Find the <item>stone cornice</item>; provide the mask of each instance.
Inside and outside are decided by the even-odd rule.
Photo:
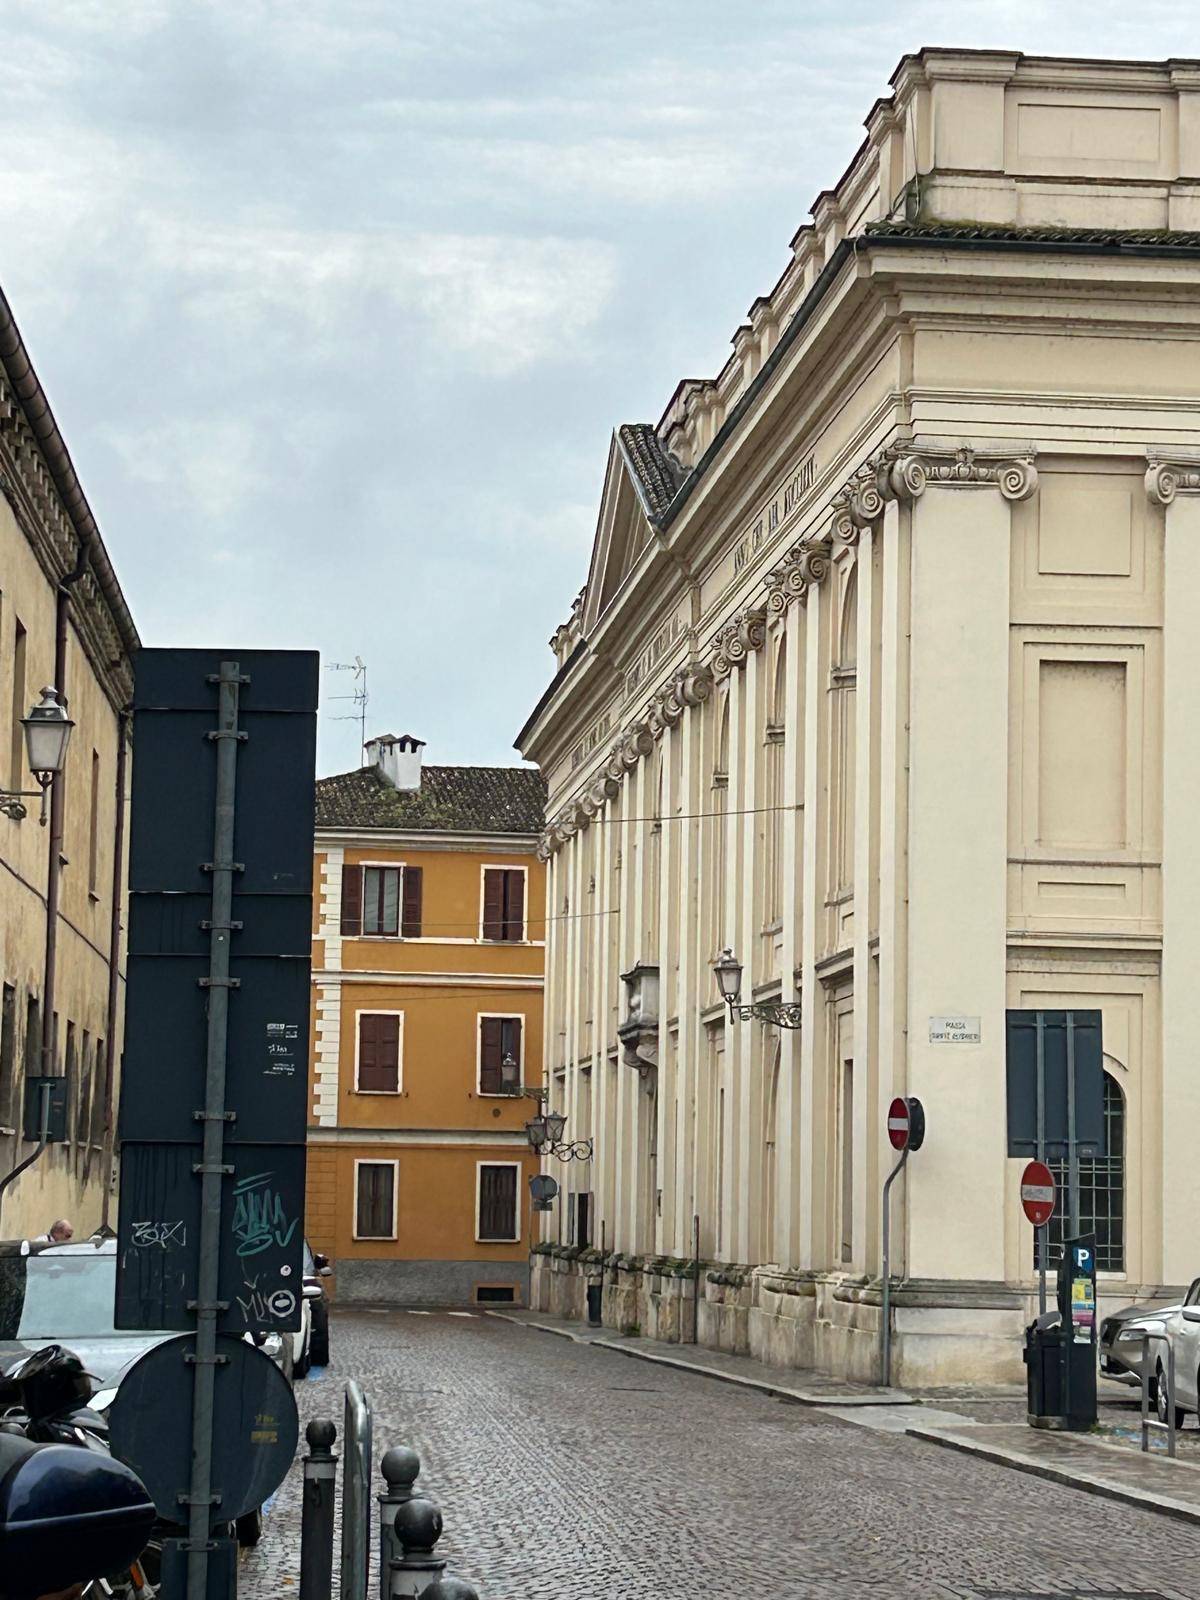
[[[894,442],[864,462],[832,499],[822,535],[799,541],[765,576],[761,594],[727,620],[710,640],[706,653],[694,659],[654,694],[643,712],[618,736],[600,772],[583,794],[575,796],[548,826],[537,852],[544,860],[591,823],[592,818],[619,792],[622,781],[656,745],[666,729],[676,726],[687,708],[709,699],[715,685],[744,666],[752,653],[764,647],[769,624],[780,620],[793,602],[806,603],[810,589],[824,581],[836,562],[849,560],[863,530],[875,525],[889,501],[914,502],[931,487],[957,489],[995,489],[1010,502],[1026,500],[1038,485],[1035,452],[944,445],[919,439]],[[1154,496],[1150,478],[1158,472],[1159,491],[1169,498],[1180,489],[1200,489],[1200,460],[1192,464],[1151,463],[1146,490]]]

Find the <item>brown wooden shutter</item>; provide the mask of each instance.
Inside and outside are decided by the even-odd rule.
[[[404,938],[421,938],[422,908],[422,867],[405,867],[403,873],[403,899],[401,933]]]
[[[393,1233],[393,1190],[395,1170],[390,1163],[363,1163],[358,1168],[357,1201],[357,1235],[363,1238],[391,1238]]]
[[[363,869],[356,865],[343,866],[342,878],[341,932],[343,936],[354,937],[361,935],[362,923]]]
[[[483,938],[491,940],[505,939],[505,872],[501,869],[484,869]]]
[[[516,1233],[516,1191],[517,1169],[512,1166],[484,1165],[480,1172],[479,1231],[481,1240],[511,1241]]]
[[[497,1017],[482,1017],[480,1021],[480,1094],[498,1094],[503,1090],[501,1064],[503,1057],[503,1021]]]
[[[399,1048],[400,1016],[369,1013],[360,1013],[358,1017],[359,1039],[358,1074],[358,1090],[366,1092],[397,1092],[399,1085]]]
[[[524,937],[524,874],[518,870],[511,870],[504,874],[506,882],[505,931],[503,938],[512,941],[521,941]]]
[[[521,1039],[522,1019],[518,1017],[502,1019],[501,1030],[501,1060],[510,1053],[516,1063],[519,1071],[521,1063]]]

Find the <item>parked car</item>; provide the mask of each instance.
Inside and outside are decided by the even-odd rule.
[[[1141,1387],[1143,1357],[1150,1361],[1150,1389],[1160,1421],[1167,1421],[1168,1405],[1165,1376],[1169,1365],[1168,1350],[1162,1339],[1151,1341],[1148,1347],[1141,1336],[1146,1332],[1160,1333],[1170,1343],[1175,1355],[1176,1424],[1181,1427],[1186,1412],[1200,1413],[1200,1277],[1192,1282],[1182,1302],[1158,1308],[1130,1306],[1103,1319],[1100,1332],[1100,1363],[1102,1375],[1112,1380]]]
[[[320,1252],[314,1253],[306,1239],[304,1245],[303,1292],[310,1325],[307,1370],[309,1365],[326,1366],[329,1362],[329,1302],[323,1279],[332,1275],[332,1268],[326,1255]]]
[[[94,1383],[89,1407],[105,1418],[124,1375],[149,1350],[177,1334],[178,1330],[125,1330],[114,1327],[116,1272],[116,1238],[109,1232],[82,1241],[37,1247],[25,1241],[0,1242],[0,1368],[11,1358],[36,1351],[51,1343],[63,1344],[76,1354]],[[237,1535],[243,1546],[256,1543],[261,1531],[261,1513],[257,1509],[237,1520]],[[278,1364],[284,1364],[283,1339],[276,1333],[258,1341]]]

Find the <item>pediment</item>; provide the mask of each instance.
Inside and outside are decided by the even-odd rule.
[[[586,635],[609,608],[625,580],[655,536],[654,523],[669,504],[683,475],[677,464],[662,449],[648,427],[627,424],[615,432],[611,443],[599,518],[587,583],[582,629]]]

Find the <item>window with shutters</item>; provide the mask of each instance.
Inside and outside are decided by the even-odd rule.
[[[510,1055],[517,1064],[519,1081],[523,1081],[523,1017],[515,1015],[480,1015],[479,1021],[477,1092],[481,1095],[498,1095],[504,1093],[502,1066],[505,1058]]]
[[[365,864],[344,865],[342,875],[341,932],[344,937],[387,937],[420,938],[422,930],[422,869],[412,865]]]
[[[396,1195],[398,1162],[394,1161],[355,1160],[355,1198],[354,1235],[356,1239],[396,1239]]]
[[[519,1227],[517,1202],[520,1167],[518,1163],[477,1163],[477,1240],[483,1242],[516,1242],[519,1238]]]
[[[484,867],[483,871],[481,933],[483,940],[503,942],[520,942],[525,940],[525,868]]]
[[[398,1094],[402,1087],[403,1012],[361,1011],[357,1017],[355,1088],[361,1093]]]

